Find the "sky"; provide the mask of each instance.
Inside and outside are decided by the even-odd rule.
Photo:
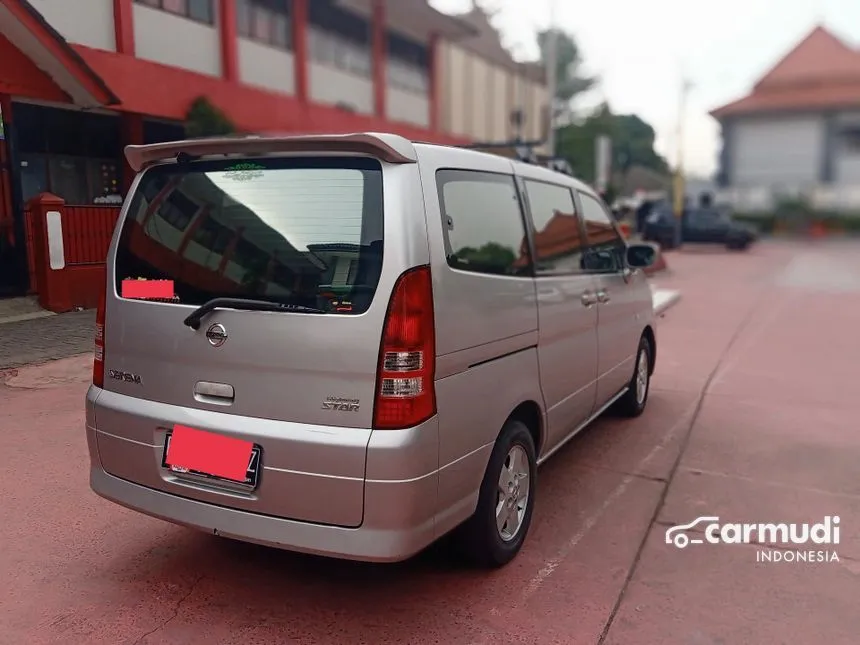
[[[600,86],[575,106],[582,110],[606,100],[616,113],[636,113],[657,131],[656,149],[674,164],[678,158],[678,122],[683,121],[683,164],[690,174],[709,177],[716,168],[720,145],[719,127],[708,111],[748,94],[752,85],[820,23],[850,44],[860,46],[860,0],[653,0],[649,2],[625,0],[477,0],[484,8],[498,11],[493,23],[502,33],[504,43],[519,60],[538,57],[534,33],[549,26],[554,3],[557,27],[574,35],[584,59],[583,72],[600,77]],[[450,13],[469,10],[472,0],[430,0],[437,9]],[[692,82],[686,101],[685,117],[679,121],[682,78],[686,77]]]

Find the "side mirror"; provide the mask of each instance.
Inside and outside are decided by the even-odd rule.
[[[626,252],[626,262],[629,267],[645,269],[651,266],[656,262],[657,256],[657,251],[655,247],[649,244],[644,244],[639,243],[628,245]]]

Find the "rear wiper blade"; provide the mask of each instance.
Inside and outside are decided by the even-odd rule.
[[[267,311],[324,314],[328,312],[323,310],[307,306],[238,298],[221,297],[209,300],[194,311],[183,321],[185,325],[195,330],[199,329],[203,317],[215,309],[229,309],[251,311]]]

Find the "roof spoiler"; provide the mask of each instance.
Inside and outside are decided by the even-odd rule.
[[[241,155],[246,156],[285,153],[296,153],[335,152],[370,155],[388,163],[399,164],[417,163],[415,148],[410,141],[397,135],[372,133],[357,133],[340,135],[250,136],[203,138],[146,145],[130,145],[125,147],[125,156],[130,167],[137,172],[154,163],[174,160],[181,155],[196,157],[219,155]]]

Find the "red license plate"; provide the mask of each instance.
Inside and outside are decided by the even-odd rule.
[[[246,484],[249,467],[256,447],[252,442],[175,424],[164,456],[164,464],[172,469],[194,472]]]

